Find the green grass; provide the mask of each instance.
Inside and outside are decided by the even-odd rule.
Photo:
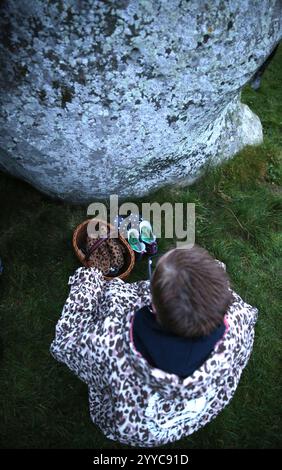
[[[254,351],[231,404],[211,423],[197,433],[168,447],[175,448],[276,448],[282,445],[281,384],[281,308],[279,282],[281,270],[281,179],[282,83],[282,47],[265,73],[260,91],[255,92],[248,85],[243,92],[243,99],[260,118],[264,129],[264,142],[262,146],[246,148],[232,160],[210,171],[191,187],[182,188],[168,187],[146,197],[143,201],[195,202],[196,206],[196,241],[226,263],[234,288],[246,301],[259,308],[260,314],[257,325]],[[88,410],[87,387],[50,356],[49,347],[54,335],[54,328],[68,293],[67,278],[79,265],[72,251],[71,238],[74,227],[86,218],[86,206],[76,207],[49,199],[25,183],[1,174],[0,179],[1,215],[0,250],[5,270],[0,279],[1,355],[0,379],[1,383],[0,424],[1,448],[123,448],[117,443],[112,443],[91,423]],[[142,261],[136,268],[130,281],[146,277],[146,266]],[[165,250],[174,244],[172,240],[161,240],[161,250]]]

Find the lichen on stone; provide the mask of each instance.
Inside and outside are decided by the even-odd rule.
[[[193,0],[186,2],[174,0],[122,0],[114,1],[84,0],[33,0],[3,0],[0,9],[0,28],[1,32],[0,57],[1,64],[0,83],[0,164],[2,168],[30,182],[44,192],[74,202],[85,202],[114,193],[124,196],[143,194],[164,184],[183,181],[193,181],[207,162],[218,162],[233,155],[245,145],[259,143],[262,139],[262,129],[258,118],[244,105],[240,104],[240,91],[267,57],[281,36],[281,2],[277,0],[216,0],[212,2]]]

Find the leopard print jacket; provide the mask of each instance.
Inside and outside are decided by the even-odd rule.
[[[88,385],[89,392],[90,414],[93,421],[109,439],[136,446],[149,447],[160,445],[178,440],[195,432],[215,418],[231,400],[251,353],[254,339],[254,328],[258,313],[257,309],[244,302],[237,294],[233,293],[233,302],[225,316],[226,332],[204,364],[190,376],[184,379],[151,367],[147,362],[136,350],[133,343],[132,324],[134,312],[142,306],[151,302],[149,281],[141,281],[129,284],[117,278],[111,281],[105,281],[101,272],[94,268],[86,268],[80,267],[69,280],[70,293],[56,327],[56,334],[51,346],[51,354],[59,361],[64,363],[81,379]]]

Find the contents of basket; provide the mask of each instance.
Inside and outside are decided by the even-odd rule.
[[[134,252],[124,237],[118,232],[118,238],[111,238],[112,233],[116,234],[114,226],[101,219],[93,218],[95,219],[88,219],[78,225],[74,231],[72,241],[73,247],[76,255],[80,261],[86,268],[95,267],[103,273],[105,280],[111,280],[116,277],[124,281],[130,274],[135,264],[135,257]]]
[[[97,238],[92,238],[87,236],[86,252],[89,265],[101,270],[104,275],[111,275],[115,276],[121,271],[124,266],[125,262],[124,256],[126,251],[124,246],[120,242],[118,239],[105,238],[105,239],[102,238],[98,239],[99,243],[97,245]]]

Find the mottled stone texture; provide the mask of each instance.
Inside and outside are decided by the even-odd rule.
[[[114,193],[124,196],[143,194],[166,183],[192,181],[207,162],[217,162],[234,154],[245,145],[262,142],[262,131],[260,121],[247,106],[240,104],[240,90],[264,61],[280,38],[281,0],[193,0],[189,1],[163,0],[100,1],[80,0],[3,0],[1,4],[0,19],[1,39],[0,150],[1,166],[9,172],[28,181],[41,190],[53,196],[74,202],[85,202]]]

